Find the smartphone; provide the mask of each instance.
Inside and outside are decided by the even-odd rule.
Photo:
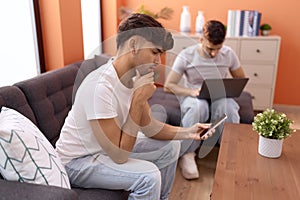
[[[212,122],[211,126],[203,131],[200,135],[200,137],[201,137],[207,134],[213,129],[214,129],[220,125],[221,123],[225,121],[226,118],[227,120],[227,116],[228,115],[224,114],[223,115],[214,121]]]

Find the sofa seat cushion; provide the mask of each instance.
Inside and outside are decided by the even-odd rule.
[[[11,181],[3,180],[0,179],[0,192],[1,196],[0,199],[5,200],[60,200],[77,200],[78,198],[76,192],[72,190],[59,187],[55,186],[27,183],[23,183],[15,181]]]
[[[34,183],[38,184],[51,185],[70,189],[70,185],[68,177],[64,168],[52,145],[34,124],[28,119],[15,110],[4,107],[2,107],[0,115],[0,171],[3,177],[8,180],[14,181]]]
[[[130,193],[124,190],[114,190],[98,189],[94,189],[76,188],[72,188],[72,190],[76,192],[79,200],[93,199],[106,200],[127,200]]]

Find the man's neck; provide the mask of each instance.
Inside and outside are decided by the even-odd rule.
[[[124,86],[128,88],[132,88],[133,86],[133,81],[132,79],[135,75],[134,70],[131,66],[129,62],[128,64],[128,58],[127,60],[126,56],[120,56],[122,57],[117,57],[112,63],[116,71],[118,77],[120,81]]]
[[[199,54],[202,58],[208,59],[212,57],[206,52],[201,43],[200,43],[197,48],[197,50]]]

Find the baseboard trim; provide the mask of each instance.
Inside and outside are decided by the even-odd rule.
[[[273,107],[275,110],[280,110],[278,111],[283,110],[289,110],[287,111],[291,110],[295,112],[300,112],[300,106],[290,105],[278,104],[274,104]]]

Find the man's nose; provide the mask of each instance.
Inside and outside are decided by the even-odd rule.
[[[161,55],[160,54],[156,56],[155,61],[156,64],[161,64]]]

